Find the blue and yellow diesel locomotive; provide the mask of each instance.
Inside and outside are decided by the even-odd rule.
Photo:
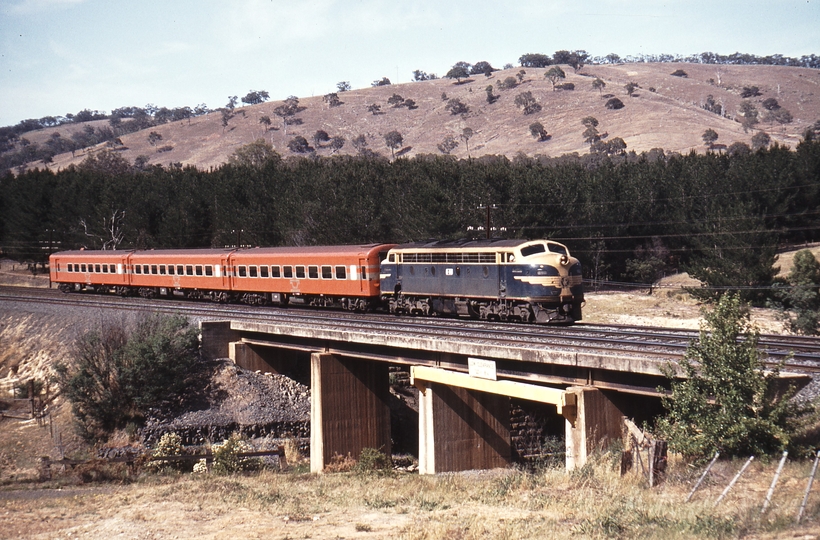
[[[529,241],[501,239],[482,240],[440,241],[405,244],[391,248],[380,267],[380,285],[382,299],[392,313],[398,314],[458,316],[488,320],[534,322],[541,324],[569,324],[582,319],[583,292],[581,264],[563,244],[548,240]]]

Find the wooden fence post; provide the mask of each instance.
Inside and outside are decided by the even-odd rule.
[[[667,461],[667,442],[662,440],[655,439],[651,441],[649,448],[648,465],[649,463],[649,486],[652,487],[662,482],[665,476]]]

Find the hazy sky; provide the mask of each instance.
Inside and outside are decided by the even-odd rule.
[[[349,81],[353,88],[367,87],[373,81],[387,76],[394,83],[409,82],[415,69],[443,75],[457,60],[475,63],[484,59],[496,67],[516,63],[521,54],[583,49],[592,55],[689,54],[704,52],[799,55],[820,54],[820,0],[517,0],[511,3],[498,0],[345,1],[319,0],[0,0],[0,126],[15,124],[23,119],[63,115],[87,108],[109,112],[120,106],[193,106],[205,102],[211,109],[225,105],[231,95],[243,96],[250,90],[267,90],[274,101],[292,95],[304,97],[335,91],[337,81]]]

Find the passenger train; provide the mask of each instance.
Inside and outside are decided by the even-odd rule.
[[[300,305],[362,311],[384,309],[395,314],[465,317],[488,320],[532,322],[543,324],[568,324],[582,319],[583,292],[581,266],[564,245],[550,240],[494,240],[439,241],[426,243],[232,249],[143,250],[106,251],[84,250],[58,252],[50,255],[50,278],[64,292],[94,292],[147,297],[175,297],[263,305]]]

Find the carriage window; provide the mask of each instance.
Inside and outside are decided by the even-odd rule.
[[[292,278],[293,276],[293,270],[291,266],[284,266],[283,269],[283,274],[285,278]]]
[[[238,269],[238,276],[241,277],[247,277],[247,267],[245,266],[239,266]]]
[[[322,279],[332,279],[333,277],[333,272],[331,266],[322,266],[321,272],[322,276]]]
[[[175,268],[177,268],[177,275],[183,275],[185,274],[184,269],[185,268],[181,265],[179,265]]]
[[[521,253],[522,257],[528,257],[528,256],[540,253],[543,253],[547,250],[543,244],[535,244],[537,245],[526,246],[521,249]]]
[[[202,276],[203,274],[203,266],[201,265],[196,265],[195,268],[195,272],[197,276]]]
[[[271,277],[274,278],[279,278],[280,276],[280,267],[278,266],[271,266]]]
[[[94,267],[94,272],[96,273],[100,273],[101,271],[99,263],[98,265],[97,263]]]
[[[191,265],[186,265],[185,269],[186,271],[186,275],[190,275],[189,276],[193,275],[193,266]]]
[[[149,274],[149,265],[142,265],[143,273],[144,274]]]
[[[159,274],[161,275],[165,275],[166,273],[166,265],[160,265],[159,268]]]
[[[134,273],[137,274],[141,274],[141,266],[139,265],[134,265],[133,268]]]
[[[268,266],[261,266],[259,267],[260,273],[260,277],[265,278],[269,277]]]
[[[341,279],[342,280],[346,279],[346,267],[344,266],[336,266],[335,269],[335,274],[337,279]]]
[[[258,267],[256,266],[249,266],[249,277],[258,277]]]
[[[205,268],[205,275],[208,276],[213,276],[213,266],[211,265],[206,265]]]
[[[103,264],[101,268],[101,272],[104,273],[108,273],[108,266],[107,264]]]
[[[367,278],[366,272],[366,268],[365,266],[361,266],[361,280],[366,280]]]
[[[158,269],[157,265],[151,265],[151,274],[157,275],[156,274],[158,273]]]
[[[318,266],[309,266],[308,269],[308,277],[311,279],[318,279],[319,276],[318,271]]]
[[[175,266],[171,265],[168,265],[167,270],[169,275],[174,275],[175,273]]]
[[[299,279],[304,279],[305,277],[305,267],[303,266],[296,266],[296,277]]]

